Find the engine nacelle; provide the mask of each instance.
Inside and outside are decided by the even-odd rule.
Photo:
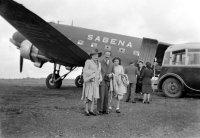
[[[34,46],[30,41],[26,40],[25,40],[21,43],[20,50],[20,55],[24,58],[32,61],[36,67],[41,67],[46,60],[48,60],[46,57],[40,54],[39,53],[39,49]]]
[[[33,46],[31,42],[27,40],[25,40],[21,43],[20,50],[20,54],[23,58],[31,60],[32,56],[31,58],[32,48]]]

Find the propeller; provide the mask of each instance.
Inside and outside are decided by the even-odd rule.
[[[20,54],[20,74],[22,72],[23,66],[23,58]]]

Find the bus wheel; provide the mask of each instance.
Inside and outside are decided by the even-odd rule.
[[[164,92],[165,96],[173,98],[178,98],[182,96],[183,95],[182,86],[182,85],[177,79],[173,78],[169,78],[165,80],[162,85],[162,91]]]
[[[76,77],[75,81],[75,85],[78,87],[83,87],[83,77],[84,76],[80,75]]]

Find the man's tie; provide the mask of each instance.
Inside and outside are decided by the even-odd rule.
[[[109,65],[109,60],[108,61],[107,59],[106,64]]]

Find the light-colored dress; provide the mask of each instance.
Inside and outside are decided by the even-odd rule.
[[[113,71],[114,74],[113,77],[114,82],[116,82],[115,85],[116,83],[115,90],[116,94],[120,95],[124,95],[127,91],[127,86],[125,85],[124,84],[122,80],[122,76],[124,75],[124,71],[123,66],[119,65],[118,66],[114,66]]]
[[[82,97],[81,99],[86,101],[87,100],[93,101],[95,99],[93,98],[98,99],[99,97],[99,85],[102,80],[101,71],[101,65],[99,61],[97,65],[93,60],[87,60],[85,63],[85,65],[83,69],[83,77],[84,81],[83,86]]]

